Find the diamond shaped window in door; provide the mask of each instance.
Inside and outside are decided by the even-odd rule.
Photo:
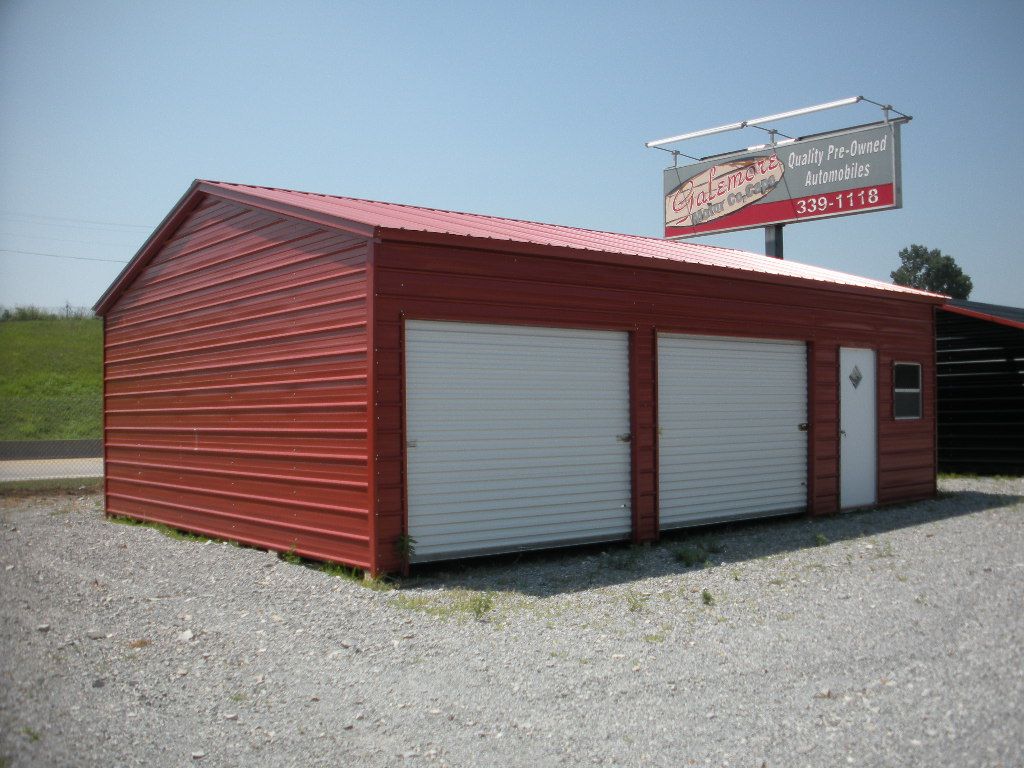
[[[863,376],[858,366],[855,365],[849,377],[852,384],[855,389],[859,386],[863,378]]]

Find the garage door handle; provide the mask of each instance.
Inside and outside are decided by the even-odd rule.
[[[631,433],[625,433],[617,436],[617,438],[620,442],[627,443],[631,442]]]
[[[809,423],[804,422],[806,423],[800,423],[798,426],[799,431],[806,432],[809,430]]]

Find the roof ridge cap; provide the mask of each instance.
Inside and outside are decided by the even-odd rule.
[[[258,189],[340,200],[378,204],[413,210],[427,211],[444,214],[450,214],[501,221],[529,224],[587,233],[610,235],[654,241],[659,243],[674,242],[684,245],[681,241],[671,241],[656,236],[606,230],[527,219],[418,205],[342,195],[304,191],[280,187],[203,179],[199,181],[213,184],[244,188]],[[725,246],[702,243],[693,243],[701,248],[711,248],[722,251],[727,251],[757,256],[764,255]]]

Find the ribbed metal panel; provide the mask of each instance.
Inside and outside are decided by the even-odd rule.
[[[124,514],[242,542],[370,567],[368,522],[366,241],[362,239],[209,197],[190,214],[107,312],[105,342],[107,509],[110,514]]]
[[[716,521],[783,513],[807,508],[807,434],[799,428],[807,419],[807,379],[806,346],[803,342],[775,341],[661,334],[658,338],[658,391],[660,522],[663,529]]]
[[[416,540],[414,561],[627,537],[631,528],[629,427],[628,338],[626,333],[595,331],[409,320],[405,327],[408,464],[409,534]]]
[[[968,472],[986,474],[1024,474],[1024,329],[1012,325],[1024,310],[996,307],[1007,316],[984,318],[964,315],[961,311],[938,311],[937,316],[938,451],[939,470],[949,472]],[[987,305],[971,304],[972,308],[987,308]]]

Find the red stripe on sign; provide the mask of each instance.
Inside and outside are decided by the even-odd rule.
[[[812,219],[834,217],[894,206],[894,185],[885,184],[765,203],[755,203],[726,216],[691,227],[665,227],[665,237],[680,237]]]

